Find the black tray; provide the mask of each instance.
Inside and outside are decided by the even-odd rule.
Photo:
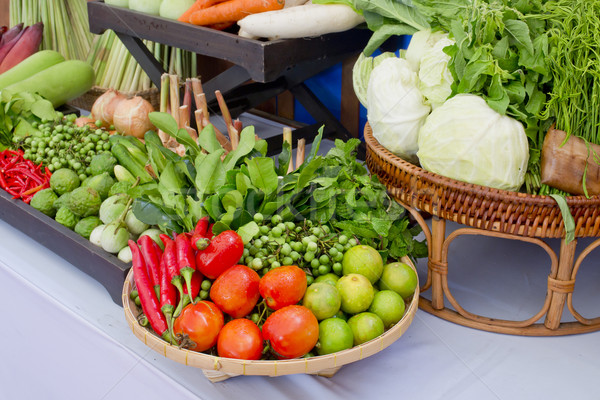
[[[121,298],[123,285],[130,265],[124,263],[115,256],[92,244],[86,239],[20,200],[11,198],[13,197],[4,190],[0,190],[0,218],[69,262],[96,280],[106,288],[115,303],[122,305]]]

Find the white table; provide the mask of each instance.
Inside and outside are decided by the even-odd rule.
[[[367,359],[345,366],[332,378],[301,375],[278,377],[238,377],[214,384],[208,381],[200,371],[174,362],[150,350],[134,336],[128,327],[121,307],[113,302],[104,287],[72,265],[12,227],[0,220],[0,314],[3,320],[0,331],[0,399],[210,399],[478,399],[598,399],[597,379],[600,375],[600,333],[564,337],[544,338],[511,336],[479,331],[455,325],[419,311],[407,333],[387,349]],[[453,291],[465,305],[493,316],[529,315],[540,306],[527,300],[541,298],[530,294],[544,289],[547,270],[543,256],[533,247],[504,240],[477,239],[457,240],[451,260],[458,265]],[[597,264],[600,256],[593,254],[578,276],[578,292],[600,298],[600,271]],[[488,285],[469,285],[469,279],[488,280]],[[599,309],[580,311],[596,317]],[[492,259],[491,265],[481,265],[480,259]],[[466,258],[463,245],[472,250]],[[419,271],[425,271],[425,262],[420,262]],[[584,303],[599,304],[588,299]]]

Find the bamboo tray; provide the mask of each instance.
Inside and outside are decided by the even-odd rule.
[[[135,336],[156,352],[168,358],[185,365],[202,369],[204,375],[212,382],[218,382],[236,376],[242,375],[277,376],[302,373],[331,377],[344,365],[366,358],[383,350],[403,335],[412,322],[418,306],[419,286],[417,285],[416,291],[407,307],[404,315],[398,323],[378,337],[370,341],[350,349],[322,356],[285,360],[268,360],[250,361],[218,357],[184,349],[169,344],[156,335],[152,330],[139,325],[136,318],[140,310],[130,298],[129,294],[134,286],[132,269],[128,274],[123,286],[122,299],[126,319]],[[411,261],[403,257],[402,261],[415,268]]]
[[[569,196],[566,201],[575,220],[575,240],[567,243],[561,212],[556,202],[550,197],[501,190],[458,181],[429,172],[394,155],[380,144],[373,136],[371,128],[367,123],[364,133],[367,149],[367,164],[371,173],[376,174],[386,186],[391,195],[411,213],[423,229],[429,246],[428,269],[427,280],[421,291],[431,288],[431,300],[420,298],[420,305],[424,310],[447,320],[474,328],[501,333],[537,336],[551,336],[580,333],[600,330],[600,317],[590,319],[584,317],[575,310],[572,300],[577,272],[582,262],[592,250],[600,246],[600,239],[593,241],[576,256],[577,237],[600,237],[600,197]],[[448,250],[452,240],[461,235],[482,235],[523,241],[536,244],[544,249],[550,257],[551,263],[544,304],[538,313],[523,321],[504,320],[477,315],[463,309],[453,296],[448,287]],[[447,220],[468,226],[456,230],[446,237],[445,224]],[[562,238],[559,255],[545,242],[545,238]],[[565,303],[575,322],[562,322],[562,315]],[[419,211],[425,211],[433,216],[430,230]],[[453,310],[444,306],[445,298],[451,303]]]

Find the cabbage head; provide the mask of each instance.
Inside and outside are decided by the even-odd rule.
[[[418,132],[431,110],[417,86],[418,82],[417,74],[410,67],[409,62],[401,58],[389,58],[384,60],[377,66],[372,71],[367,90],[367,118],[372,129],[374,137],[385,147],[393,153],[410,162],[416,163],[417,141]]]
[[[433,110],[419,131],[418,142],[419,149],[417,154],[422,167],[431,172],[465,182],[501,189],[516,191],[523,185],[529,157],[528,143],[523,125],[512,117],[502,115],[491,109],[482,97],[470,94],[459,94],[446,101],[443,105]]]
[[[448,38],[448,34],[441,31],[432,32],[429,28],[425,30],[417,31],[412,36],[406,51],[405,56],[411,67],[415,72],[419,72],[422,59],[427,52],[440,40]]]
[[[371,73],[374,68],[381,63],[384,59],[397,56],[392,52],[386,52],[374,57],[367,57],[361,52],[353,67],[353,87],[356,95],[361,104],[365,107],[367,107],[367,89]]]
[[[452,75],[448,67],[448,63],[451,57],[442,51],[446,47],[455,44],[454,40],[444,37],[436,42],[433,46],[424,52],[421,59],[418,73],[419,79],[419,88],[427,100],[434,109],[444,103],[452,93],[451,86],[454,80]]]

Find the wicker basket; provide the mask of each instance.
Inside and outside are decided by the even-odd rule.
[[[303,373],[331,377],[344,365],[361,360],[383,350],[403,335],[411,323],[418,307],[419,285],[406,309],[404,316],[397,324],[375,339],[347,350],[326,355],[307,358],[284,360],[266,360],[250,361],[219,357],[180,348],[169,344],[159,337],[151,330],[139,325],[136,318],[140,311],[129,295],[134,286],[133,271],[130,270],[124,284],[122,298],[126,319],[135,336],[156,352],[170,359],[189,366],[202,369],[205,376],[212,382],[218,382],[235,376],[246,375],[276,376]],[[401,260],[415,269],[411,261],[407,257]]]
[[[396,156],[384,147],[373,137],[371,127],[367,124],[364,135],[367,146],[367,164],[372,174],[377,174],[393,196],[406,204],[444,219],[481,229],[532,237],[546,237],[559,238],[565,235],[563,220],[559,207],[553,198],[503,190],[462,182],[429,172]],[[567,201],[576,224],[575,237],[594,237],[600,235],[600,195],[589,198],[583,196],[568,196]]]
[[[573,303],[576,275],[583,261],[592,251],[600,246],[600,239],[595,240],[576,255],[577,239],[583,237],[598,237],[600,232],[600,197],[568,196],[567,202],[575,221],[575,240],[567,241],[561,211],[553,198],[490,188],[458,181],[426,171],[397,157],[381,145],[373,136],[371,128],[367,123],[364,134],[367,147],[367,164],[371,172],[379,177],[394,198],[407,209],[423,229],[429,247],[427,279],[421,289],[421,293],[431,289],[431,300],[421,296],[419,305],[422,309],[449,321],[474,328],[501,333],[536,336],[553,336],[588,332],[600,330],[600,317],[586,318],[576,311]],[[514,321],[478,315],[464,309],[452,294],[448,283],[451,270],[448,264],[449,245],[460,235],[480,235],[527,242],[540,246],[550,257],[550,266],[547,281],[547,290],[541,309],[528,319]],[[556,252],[545,242],[546,238],[561,238],[560,251]],[[453,221],[468,227],[460,227],[446,236],[446,221]],[[430,229],[421,214],[422,210],[433,215]],[[565,305],[575,321],[563,321],[562,316]],[[447,308],[445,304],[446,299],[454,308]]]
[[[91,89],[82,95],[68,102],[72,106],[76,107],[80,109],[90,111],[96,99],[106,92],[109,89],[102,88],[94,85]],[[129,98],[136,96],[139,96],[147,100],[151,103],[155,110],[158,110],[160,106],[160,91],[155,87],[146,90],[128,93],[122,92],[121,93]]]

